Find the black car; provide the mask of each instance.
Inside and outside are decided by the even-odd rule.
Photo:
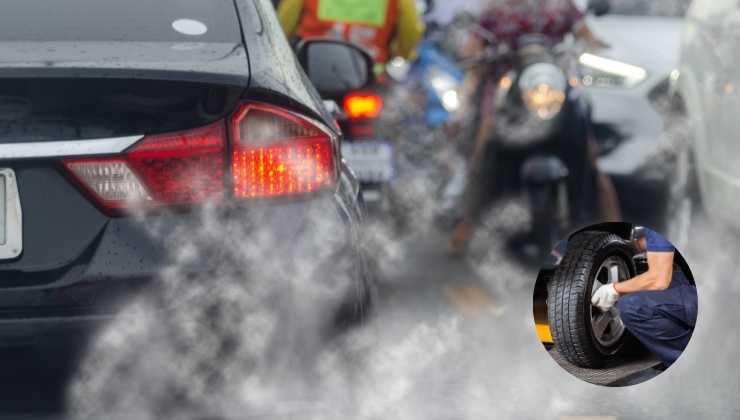
[[[329,256],[316,252],[325,273],[348,268],[351,286],[334,310],[340,320],[358,320],[366,314],[374,291],[373,275],[361,238],[361,212],[358,183],[339,155],[341,134],[302,65],[351,60],[356,73],[336,80],[334,89],[355,88],[370,76],[368,60],[349,45],[327,41],[303,44],[299,60],[286,42],[269,0],[175,0],[171,1],[65,0],[52,5],[42,0],[12,0],[3,4],[0,16],[0,345],[23,343],[58,331],[114,316],[122,302],[145,291],[160,280],[162,270],[172,263],[179,239],[204,228],[204,212],[215,215],[215,226],[240,226],[205,244],[194,241],[196,254],[180,275],[192,283],[214,281],[213,272],[238,259],[225,248],[238,241],[260,241],[257,230],[275,232],[275,240],[254,245],[289,262],[297,253],[313,251],[295,248],[295,236],[321,222],[335,225],[331,239],[339,251]],[[176,295],[167,305],[183,304]],[[332,89],[331,80],[320,81],[325,88]]]

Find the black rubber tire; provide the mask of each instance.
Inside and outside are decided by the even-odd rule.
[[[377,282],[379,270],[376,261],[363,255],[354,266],[358,271],[357,275],[360,280],[356,287],[351,288],[337,312],[334,319],[334,328],[335,332],[342,332],[357,326],[365,324],[371,317],[379,299]]]
[[[344,331],[363,324],[368,321],[375,307],[377,300],[377,287],[373,284],[366,284],[358,290],[353,292],[343,303],[338,310],[335,316],[334,323],[334,328],[339,331]]]
[[[570,362],[581,367],[594,368],[601,367],[608,359],[621,353],[627,343],[631,338],[626,330],[621,339],[613,345],[607,348],[600,345],[594,337],[590,324],[590,291],[598,269],[605,259],[612,256],[618,256],[626,262],[631,277],[635,275],[635,266],[633,261],[634,249],[628,242],[617,235],[605,232],[587,231],[576,235],[569,242],[565,256],[548,284],[548,321],[555,346],[561,355]]]

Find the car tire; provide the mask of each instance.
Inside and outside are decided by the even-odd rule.
[[[334,332],[342,332],[364,324],[369,320],[372,315],[378,300],[378,285],[377,287],[378,271],[375,261],[365,257],[361,257],[355,268],[361,268],[357,274],[360,280],[356,287],[351,288],[340,307],[337,311],[334,318],[333,328]]]
[[[617,309],[604,313],[591,305],[591,297],[596,288],[607,283],[627,280],[635,275],[636,270],[633,258],[635,251],[629,242],[614,234],[603,232],[588,231],[575,235],[569,242],[567,250],[561,263],[555,270],[553,277],[548,284],[548,320],[555,347],[565,359],[579,367],[596,368],[603,366],[607,360],[619,354],[627,348],[626,343],[632,339],[619,317]]]

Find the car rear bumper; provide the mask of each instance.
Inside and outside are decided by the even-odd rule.
[[[62,269],[43,271],[0,270],[0,347],[18,342],[28,341],[28,337],[45,336],[49,331],[88,329],[119,314],[121,309],[134,299],[153,291],[165,281],[162,273],[173,266],[179,244],[168,243],[168,232],[185,229],[209,229],[202,224],[214,222],[192,215],[167,213],[147,219],[145,224],[133,218],[115,218],[109,220],[92,245],[76,259]],[[360,267],[362,258],[358,245],[359,223],[350,205],[339,199],[337,195],[326,194],[319,197],[295,202],[267,203],[249,207],[225,209],[224,224],[252,224],[237,234],[245,234],[244,241],[253,241],[248,232],[252,229],[269,230],[278,239],[271,241],[267,252],[301,252],[295,245],[296,238],[308,231],[318,223],[331,225],[334,244],[342,253],[328,257],[339,266]],[[217,264],[222,264],[223,260],[204,257],[200,261],[198,255],[184,268],[178,267],[178,278],[167,277],[166,282],[182,282],[186,287],[177,287],[178,296],[162,302],[161,310],[167,310],[189,301],[188,285],[213,282]],[[218,254],[219,239],[212,239],[203,245],[203,255]],[[353,273],[351,281],[362,287],[366,287],[366,272],[358,268]],[[152,226],[157,226],[156,233],[145,231]],[[215,234],[228,235],[232,232],[224,230]],[[342,259],[350,259],[349,264],[339,264]],[[258,223],[251,217],[259,212]],[[222,244],[234,243],[234,237]],[[320,221],[310,215],[320,215]]]

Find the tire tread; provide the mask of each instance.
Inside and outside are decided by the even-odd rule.
[[[568,249],[560,265],[556,269],[553,277],[548,284],[548,317],[554,343],[557,349],[565,359],[574,364],[584,367],[598,367],[603,365],[605,358],[594,345],[586,318],[584,301],[593,268],[598,261],[600,250],[613,242],[626,243],[621,237],[611,233],[595,231],[587,231],[578,234],[569,240]]]

